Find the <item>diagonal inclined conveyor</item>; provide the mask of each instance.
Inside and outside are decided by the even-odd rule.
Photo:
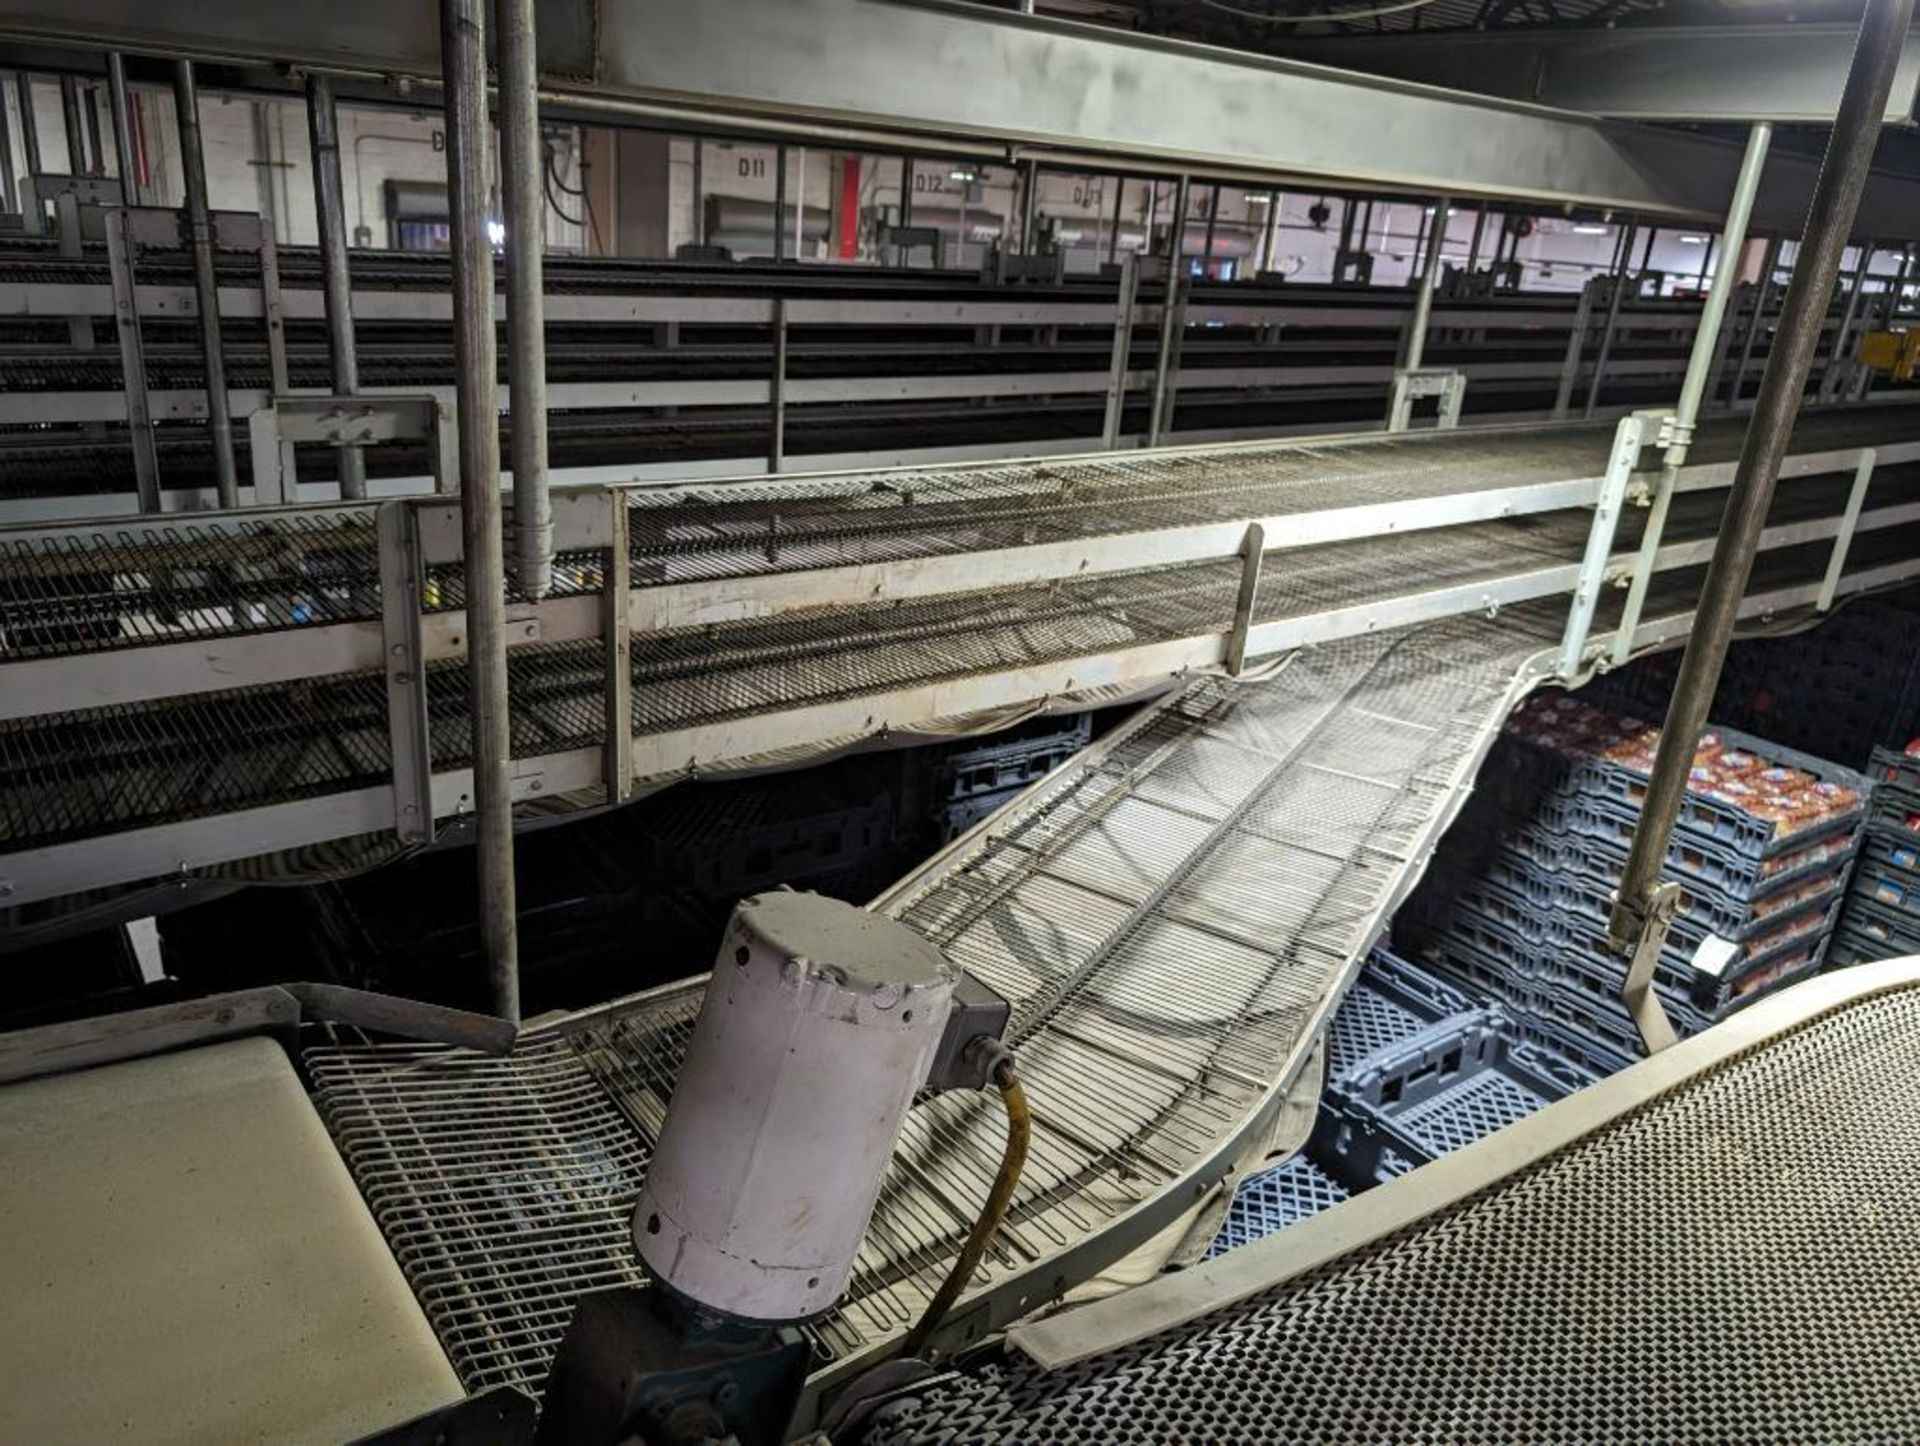
[[[1156,704],[875,901],[1014,1000],[1014,1031],[1036,1117],[1034,1153],[1005,1230],[944,1335],[952,1349],[1046,1303],[1176,1222],[1261,1135],[1378,929],[1413,883],[1513,702],[1548,676],[1565,621],[1565,598],[1550,596],[1485,613],[1351,635],[1283,652],[1258,681],[1197,678]],[[322,1111],[467,1384],[539,1383],[578,1292],[635,1276],[626,1216],[662,1118],[700,993],[700,979],[534,1027],[510,1059],[333,1036],[304,1054]],[[997,1158],[1000,1124],[983,1099],[945,1096],[922,1101],[909,1118],[845,1302],[813,1327],[824,1383],[891,1350],[937,1286],[984,1195]],[[1780,545],[1763,557],[1746,604],[1749,617],[1778,619],[1815,601],[1832,545],[1819,537]],[[1656,578],[1636,641],[1646,648],[1684,637],[1700,576],[1697,558]],[[1858,538],[1848,576],[1862,588],[1905,577],[1916,549],[1911,523]],[[1604,635],[1620,608],[1611,592],[1595,626]]]
[[[1263,528],[1264,566],[1245,623],[1249,658],[1574,591],[1614,433],[1585,425],[1532,431],[1403,435],[633,491],[585,489],[559,497],[560,589],[518,624],[510,657],[517,786],[522,799],[597,800],[613,765],[637,788],[777,757],[797,760],[877,736],[1104,690],[1141,692],[1223,663],[1251,525]],[[234,514],[0,536],[0,875],[16,905],[336,841],[390,834],[403,796],[392,696],[379,667],[394,638],[381,584],[391,508],[418,532],[417,652],[425,741],[409,796],[444,820],[469,806],[462,587],[453,507],[428,501]],[[1854,551],[1914,523],[1918,443],[1907,408],[1882,405],[1806,417],[1768,546],[1812,545],[1837,535],[1855,461],[1868,446],[1880,454]],[[1705,428],[1656,564],[1668,570],[1704,560],[1738,427]],[[627,608],[610,609],[604,594],[615,522],[626,535]],[[1629,507],[1615,539],[1615,567],[1630,565],[1643,511]],[[628,729],[607,727],[609,696],[628,708]]]

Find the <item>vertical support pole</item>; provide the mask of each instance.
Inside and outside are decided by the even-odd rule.
[[[898,227],[904,229],[911,225],[913,199],[913,185],[915,165],[913,155],[904,155],[901,159],[900,194]],[[895,244],[895,266],[904,265],[906,257],[906,247]]]
[[[704,139],[696,134],[692,140],[691,191],[692,225],[693,242],[697,246],[704,246],[706,237],[704,207]]]
[[[1877,463],[1877,449],[1865,448],[1861,452],[1856,472],[1816,604],[1817,610],[1824,613],[1833,607],[1850,548]]]
[[[447,129],[446,149],[453,290],[460,466],[465,550],[480,929],[496,1013],[511,1021],[519,1018],[519,985],[513,845],[504,565],[501,517],[493,254],[487,230],[487,89],[484,0],[441,0],[441,47]]]
[[[1202,262],[1202,275],[1210,277],[1216,242],[1218,214],[1222,190],[1221,185],[1217,182],[1211,187],[1207,222],[1204,238]]]
[[[192,61],[176,62],[175,96],[205,375],[209,439],[214,453],[215,481],[221,508],[238,506],[238,488],[221,331],[213,232],[208,200],[208,189],[197,102],[197,92]]]
[[[785,247],[784,218],[787,200],[787,148],[780,144],[776,149],[776,169],[773,226],[773,261],[778,262],[784,259]]]
[[[1189,176],[1183,174],[1179,178],[1175,192],[1169,251],[1170,275],[1185,273],[1185,231],[1188,220],[1191,184]]]
[[[4,100],[6,85],[6,72],[0,70],[0,211],[16,212],[22,209],[13,160],[11,126],[8,112]]]
[[[1679,672],[1642,809],[1611,914],[1610,932],[1615,948],[1633,955],[1623,995],[1650,1050],[1663,1047],[1673,1037],[1651,983],[1668,916],[1659,891],[1659,877],[1685,794],[1692,761],[1721,673],[1823,325],[1844,248],[1863,190],[1915,0],[1867,0],[1838,114],[1831,131],[1783,310],[1778,341],[1768,359]]]
[[[108,52],[106,58],[109,82],[108,93],[117,168],[124,205],[135,206],[142,204],[131,130],[131,103],[125,75],[124,59],[119,52]],[[11,191],[11,154],[6,157],[6,188]],[[0,129],[0,151],[5,145],[3,129]],[[0,122],[4,121],[4,107],[0,107]]]
[[[1483,199],[1477,207],[1466,263],[1466,272],[1470,276],[1476,271],[1488,213],[1487,204]]]
[[[335,99],[329,77],[314,71],[308,77],[306,89],[314,191],[333,393],[337,396],[352,396],[358,393],[357,347],[353,315]],[[356,444],[343,444],[336,450],[336,467],[342,497],[359,500],[367,495],[364,451]]]
[[[19,206],[24,231],[32,235],[40,235],[45,233],[45,214],[36,183],[42,164],[36,112],[34,108],[31,75],[24,69],[15,74],[15,88],[19,114],[24,163],[24,169],[19,181]]]
[[[1136,253],[1130,252],[1121,260],[1115,314],[1113,339],[1102,436],[1102,448],[1109,451],[1117,448],[1123,419],[1131,354],[1132,328],[1137,296],[1139,263]]]
[[[1268,202],[1264,215],[1260,247],[1256,269],[1256,276],[1268,273],[1271,269],[1273,247],[1284,201],[1284,194],[1276,189],[1268,192]]]
[[[1725,405],[1730,410],[1737,408],[1742,398],[1756,340],[1764,329],[1778,265],[1781,244],[1779,238],[1770,238],[1767,243],[1759,277],[1756,284],[1752,309],[1743,337],[1736,371],[1728,391]]]
[[[1118,256],[1120,230],[1122,218],[1126,178],[1117,174],[1114,178],[1115,184],[1115,195],[1110,224],[1107,253],[1107,264],[1113,264]]]
[[[617,805],[630,797],[633,777],[633,732],[631,706],[631,594],[628,497],[623,489],[609,489],[611,516],[609,552],[602,583],[602,628],[605,650],[606,741],[603,766],[607,803]]]
[[[1176,401],[1181,348],[1185,322],[1187,278],[1176,269],[1168,275],[1163,307],[1149,425],[1148,446],[1158,446],[1165,433],[1171,430]]]
[[[163,509],[155,436],[149,401],[143,339],[137,303],[136,276],[133,239],[124,208],[110,208],[105,214],[107,249],[132,454],[141,512],[155,515]]]
[[[804,221],[806,178],[807,148],[803,146],[797,149],[796,164],[792,254],[796,261],[805,259]]]
[[[62,75],[59,80],[70,177],[86,176],[91,170],[87,157],[80,96],[77,79],[70,75]]]
[[[1817,395],[1818,401],[1827,402],[1837,400],[1849,369],[1851,348],[1850,343],[1872,257],[1876,248],[1875,243],[1869,239],[1862,244],[1856,270],[1849,288],[1827,363],[1823,371]]]
[[[1570,682],[1578,677],[1585,659],[1587,641],[1606,580],[1606,567],[1611,554],[1629,483],[1645,441],[1645,418],[1632,414],[1619,422],[1600,492],[1562,642],[1559,664],[1560,677]]]
[[[1606,367],[1609,362],[1619,314],[1627,287],[1631,246],[1635,227],[1630,223],[1620,250],[1619,261],[1614,273],[1612,287],[1593,371],[1589,381],[1583,416],[1590,419],[1597,410]]]
[[[290,385],[277,251],[277,233],[271,218],[262,214],[260,222],[259,255],[261,274],[262,311],[268,349],[270,384],[273,395],[277,397],[288,393]]]
[[[1247,642],[1261,578],[1264,550],[1264,527],[1256,521],[1248,526],[1241,549],[1242,569],[1232,625],[1228,635],[1225,653],[1225,670],[1230,677],[1238,678],[1244,670]]]
[[[1408,371],[1417,371],[1423,363],[1427,332],[1430,323],[1433,295],[1437,282],[1447,218],[1451,203],[1449,196],[1440,196],[1436,201],[1432,225],[1428,229],[1428,240],[1417,285],[1414,312],[1402,351],[1401,368]]]
[[[1570,330],[1552,414],[1555,420],[1565,419],[1569,413],[1572,394],[1584,354],[1587,336],[1591,326],[1591,316],[1595,289],[1591,279],[1582,288]]]
[[[774,474],[780,473],[784,467],[785,385],[788,362],[789,338],[786,297],[775,297],[772,306],[773,358],[769,390],[771,429],[768,458],[768,472]]]
[[[534,0],[497,0],[501,170],[505,202],[509,392],[515,542],[520,594],[538,600],[551,591],[554,551],[552,509],[549,489],[547,371],[544,326],[544,176],[537,105],[537,70]]]
[[[1034,233],[1037,210],[1039,171],[1035,161],[1028,159],[1022,163],[1022,187],[1021,210],[1019,225],[1018,250],[1021,255],[1034,254]]]
[[[1722,265],[1703,304],[1649,516],[1644,527],[1637,561],[1613,646],[1612,658],[1616,665],[1627,660],[1651,582],[1653,560],[1660,547],[1680,472],[1685,464],[1707,389],[1708,375],[1732,290],[1737,283],[1734,266]],[[1729,257],[1743,247],[1771,141],[1772,125],[1763,121],[1752,128],[1727,215],[1724,234]]]
[[[381,613],[385,684],[391,751],[391,782],[394,832],[402,842],[418,846],[432,841],[435,832],[427,687],[422,637],[422,574],[416,509],[408,500],[394,500],[380,505],[376,519],[381,592]]]

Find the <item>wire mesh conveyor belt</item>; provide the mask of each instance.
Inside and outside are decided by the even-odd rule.
[[[897,888],[876,906],[921,931],[1017,1004],[1014,1028],[1037,1121],[1034,1150],[1008,1225],[983,1271],[984,1281],[1030,1280],[1035,1301],[1056,1293],[1050,1262],[1184,1181],[1205,1156],[1229,1146],[1311,1042],[1319,1021],[1507,707],[1517,661],[1542,646],[1553,622],[1544,612],[1534,626],[1457,623],[1344,643],[1293,658],[1272,681],[1248,687],[1205,681],[1154,707],[1028,802],[1018,817]],[[315,1045],[304,1054],[320,1108],[467,1385],[539,1384],[577,1292],[633,1275],[626,1214],[661,1120],[700,993],[698,980],[619,1008],[537,1029],[508,1060],[417,1046]],[[994,1172],[1001,1124],[982,1097],[927,1099],[912,1111],[844,1305],[813,1328],[822,1361],[847,1360],[904,1332],[938,1284]]]
[[[1158,457],[975,467],[631,494],[635,593],[853,563],[892,562],[1331,507],[1386,504],[1593,475],[1608,430],[1581,426],[1553,432],[1441,436],[1170,453]],[[1219,634],[1233,614],[1240,564],[1225,559],[912,599],[804,609],[769,618],[635,631],[631,647],[631,733],[652,748],[639,772],[652,780],[729,765],[715,729],[883,695],[924,694],[925,722],[939,717],[937,686]],[[0,837],[13,852],[155,825],[387,786],[392,748],[380,673],[328,674],[0,721]],[[351,507],[149,529],[68,530],[14,544],[0,579],[0,635],[22,663],[171,642],[380,624],[375,533],[369,509]],[[1587,541],[1589,513],[1573,509],[1293,550],[1264,572],[1251,615],[1261,625],[1578,562]],[[590,639],[521,645],[510,653],[515,757],[554,758],[600,748],[607,734],[602,643]],[[426,669],[432,765],[445,772],[469,759],[465,664],[453,657]],[[1807,448],[1888,435],[1887,408],[1809,420]],[[1791,483],[1775,513],[1839,514],[1847,478]],[[1711,535],[1719,501],[1701,493],[1678,498],[1668,536],[1677,542]],[[1869,508],[1911,498],[1920,479],[1911,465],[1877,473]],[[429,569],[428,607],[445,612],[464,600],[458,563]],[[600,560],[582,553],[562,570],[564,594],[598,589]],[[1642,514],[1629,512],[1618,543],[1631,548]],[[1711,430],[1702,445],[1710,463],[1724,439]]]
[[[1911,1255],[1920,1199],[1920,966],[1911,960],[1859,967],[1800,986],[1702,1037],[1561,1104],[1405,1183],[1369,1193],[1231,1258],[1235,1281],[1190,1274],[1177,1313],[1129,1303],[1147,1339],[1108,1346],[1045,1371],[1020,1354],[935,1384],[859,1437],[865,1446],[996,1446],[1000,1443],[1383,1442],[1882,1442],[1920,1439],[1920,1337],[1912,1330]]]
[[[995,819],[873,904],[918,930],[1015,1002],[1014,1031],[1037,1120],[1033,1155],[1005,1229],[962,1306],[981,1332],[1055,1297],[1177,1219],[1256,1136],[1324,1025],[1365,949],[1414,880],[1511,705],[1546,674],[1540,659],[1563,627],[1563,605],[1553,600],[1292,653],[1261,683],[1198,680],[1142,713]],[[537,1390],[578,1292],[634,1276],[627,1213],[664,1114],[703,983],[699,979],[535,1028],[512,1058],[329,1038],[304,1052],[318,1105],[468,1387],[514,1382]],[[989,1186],[1001,1127],[985,1099],[950,1095],[922,1101],[910,1115],[844,1304],[812,1328],[822,1367],[843,1373],[897,1341],[937,1286]],[[1825,547],[1769,554],[1756,571],[1756,593],[1820,575]],[[1684,619],[1701,580],[1695,570],[1667,574],[1653,589],[1649,618]]]

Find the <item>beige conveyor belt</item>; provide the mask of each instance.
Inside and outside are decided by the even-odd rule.
[[[460,1384],[277,1042],[255,1038],[23,1083],[0,1091],[0,1442],[144,1443],[339,1442],[400,1422],[460,1397]]]

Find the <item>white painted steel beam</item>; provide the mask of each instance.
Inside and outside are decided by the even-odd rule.
[[[1656,26],[1566,30],[1520,29],[1300,39],[1285,46],[1288,55],[1303,61],[1613,118],[1653,121],[1831,123],[1838,106],[1857,33],[1854,25],[1794,24],[1788,25]],[[1920,33],[1908,35],[1883,120],[1889,125],[1912,124],[1920,98]]]
[[[1260,180],[1283,178],[1707,221],[1725,209],[1739,150],[1701,137],[1572,113],[949,0],[636,0],[547,0],[538,11],[548,95],[555,103],[641,109],[648,117],[774,128],[859,126],[878,143],[984,142],[1071,161],[1123,160]],[[0,4],[0,36],[244,62],[324,65],[359,74],[438,76],[434,7],[425,0],[339,0],[326,6],[280,9],[266,26],[251,0],[207,0],[164,6],[121,0],[14,0]],[[1860,225],[1867,234],[1907,237],[1920,229],[1920,185],[1883,179],[1867,196]],[[1771,171],[1761,230],[1796,230],[1811,192],[1815,164],[1784,158]]]

